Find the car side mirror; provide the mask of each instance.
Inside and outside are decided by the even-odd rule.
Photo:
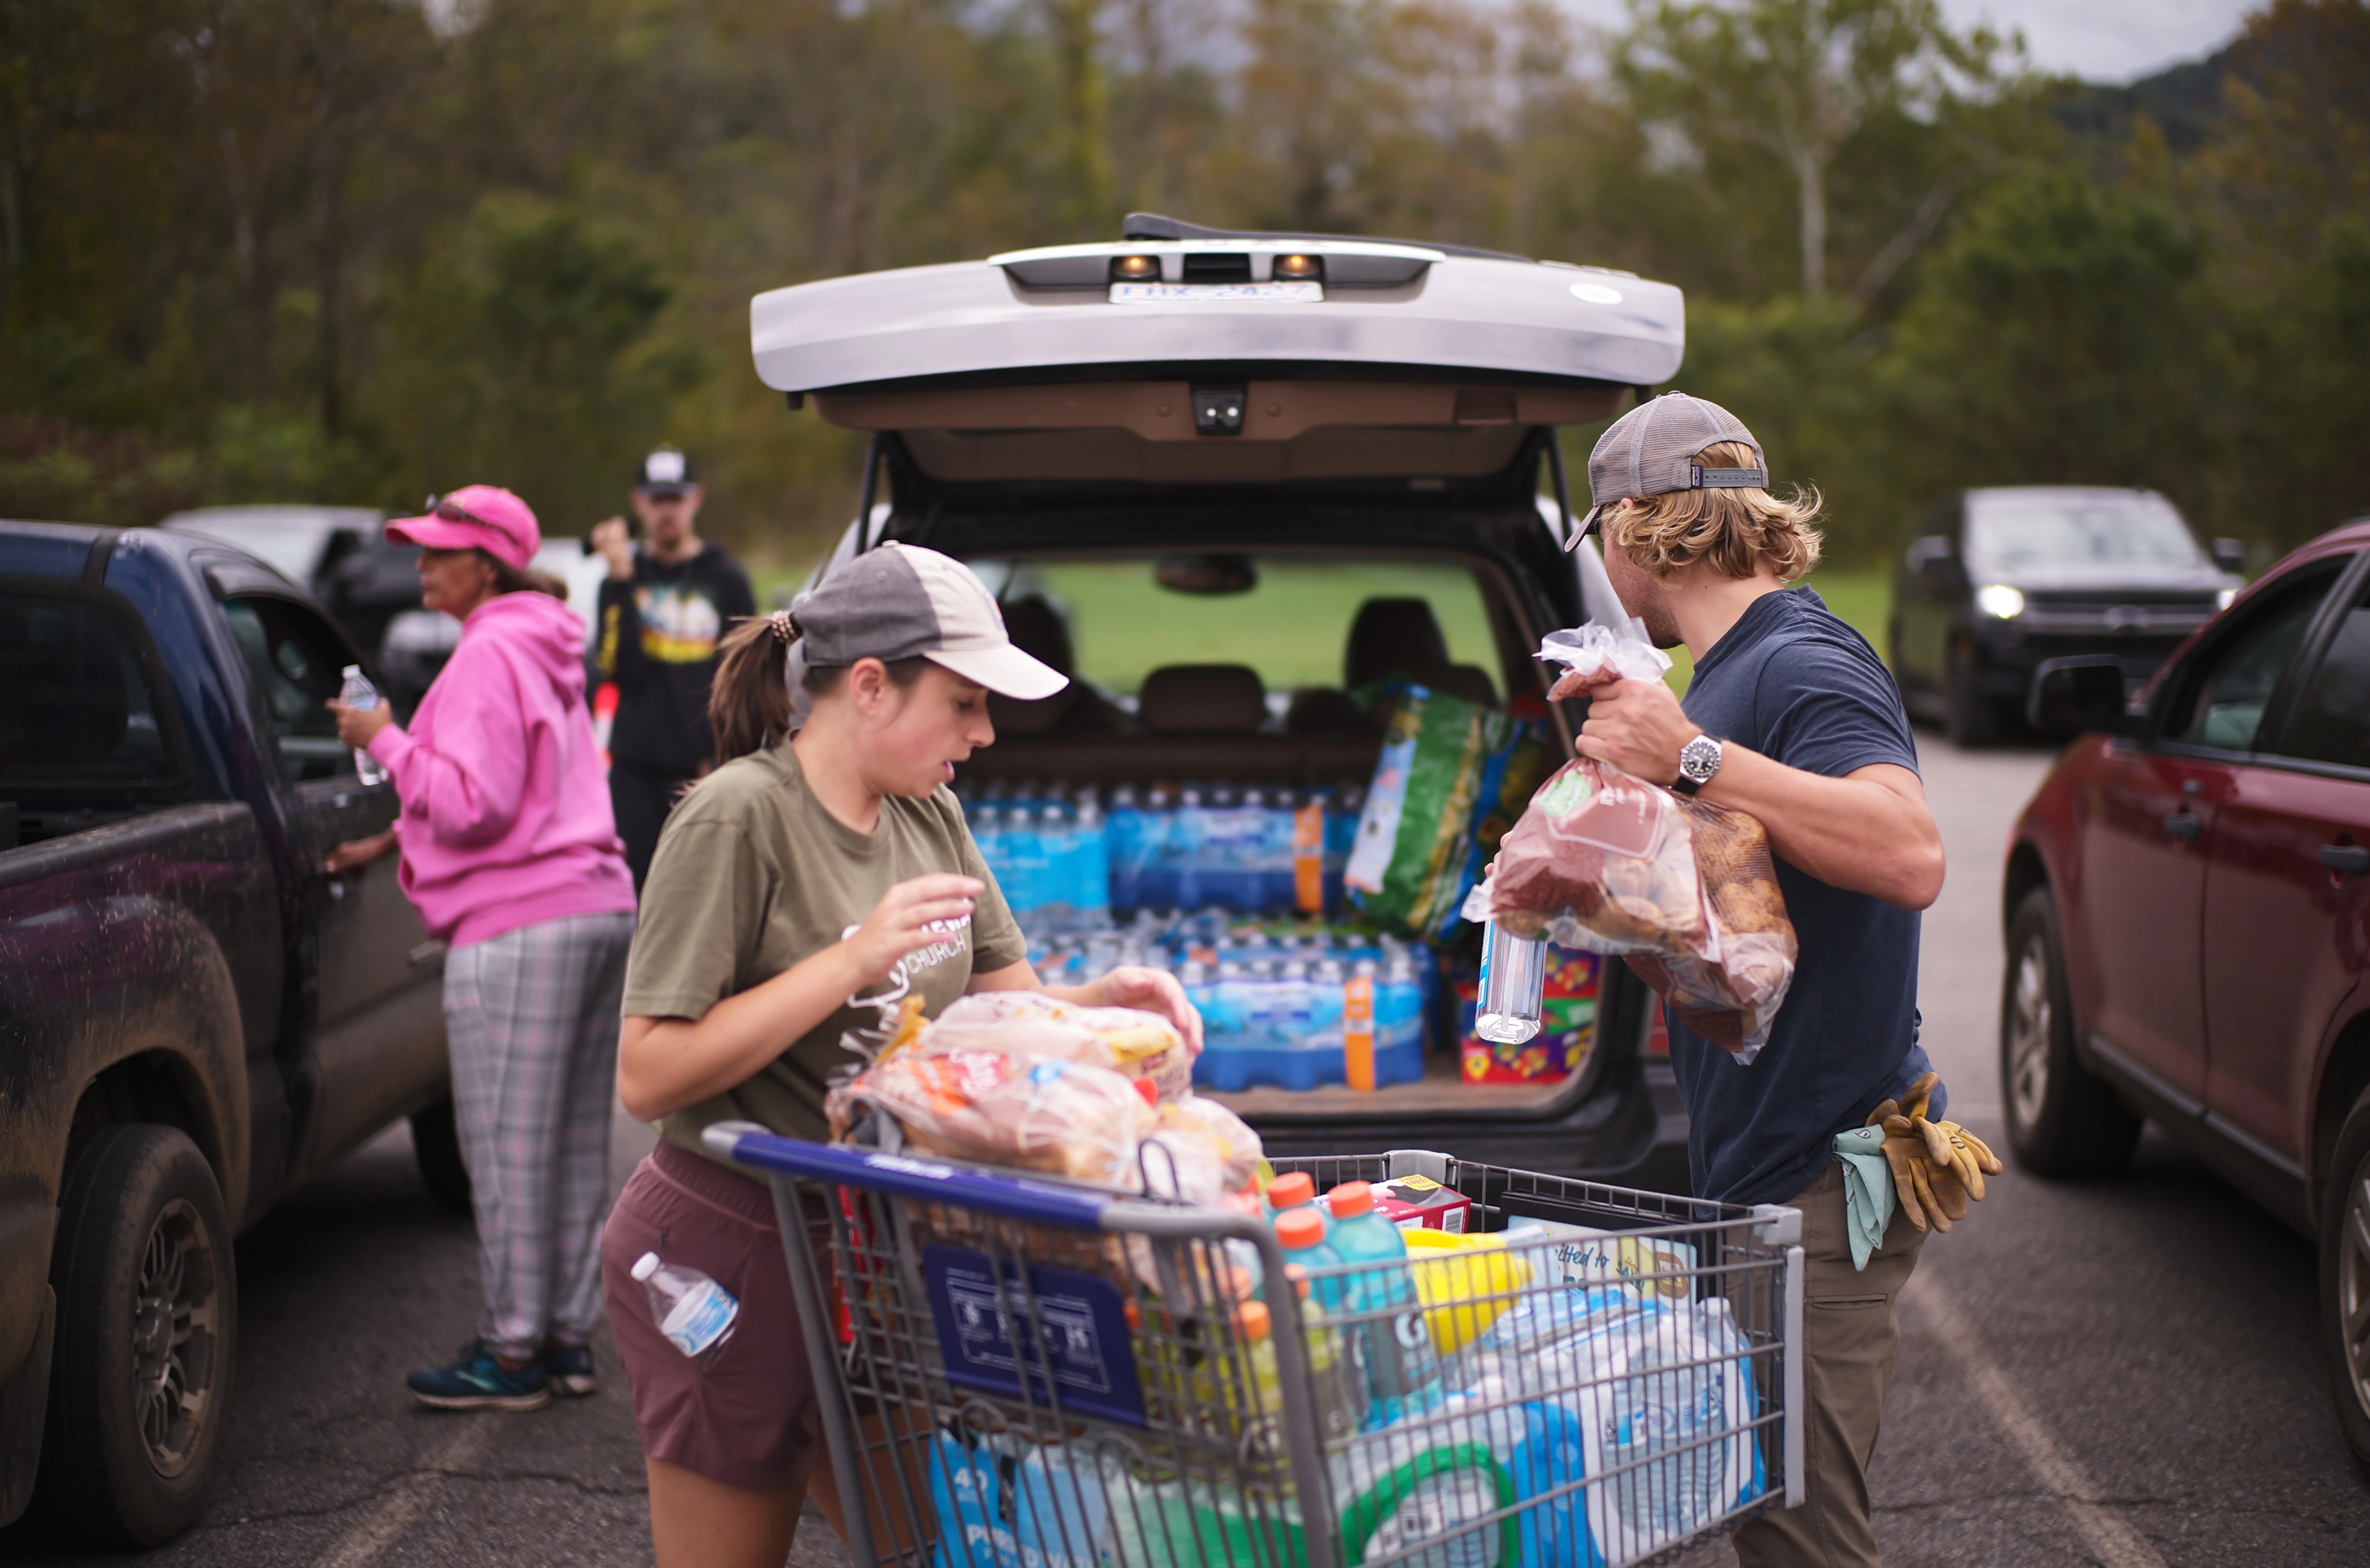
[[[1904,564],[1910,571],[1939,581],[1948,581],[1953,574],[1953,545],[1949,537],[1938,535],[1922,536],[1913,541],[1904,551]]]
[[[2244,542],[2236,538],[2222,537],[2213,540],[2209,553],[2216,568],[2231,573],[2241,573],[2244,568],[2246,553]]]
[[[2027,719],[2031,728],[2044,736],[2063,739],[2087,732],[2131,733],[2134,722],[2127,709],[2123,672],[2119,661],[2103,655],[2047,660],[2038,666],[2028,698]]]

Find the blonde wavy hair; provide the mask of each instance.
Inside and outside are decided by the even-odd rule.
[[[1661,580],[1700,561],[1725,577],[1748,578],[1766,562],[1782,581],[1791,582],[1809,574],[1821,558],[1821,534],[1814,525],[1824,502],[1815,488],[1781,500],[1763,489],[1706,489],[1637,497],[1629,509],[1609,508],[1601,516],[1604,536],[1649,576]],[[1724,441],[1705,448],[1694,460],[1704,467],[1754,467],[1760,465],[1751,446]]]

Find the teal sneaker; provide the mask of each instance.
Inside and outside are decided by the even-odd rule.
[[[474,1340],[463,1347],[452,1365],[413,1371],[407,1377],[407,1386],[420,1403],[436,1409],[529,1411],[544,1407],[551,1399],[550,1382],[540,1356],[517,1370],[504,1367],[484,1340]]]
[[[548,1340],[541,1350],[540,1362],[551,1391],[557,1396],[576,1397],[594,1394],[598,1389],[592,1349],[587,1344],[569,1344]]]

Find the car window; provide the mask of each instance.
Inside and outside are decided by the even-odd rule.
[[[351,752],[338,741],[335,718],[324,705],[339,693],[347,650],[325,622],[308,609],[285,601],[259,596],[226,600],[222,606],[267,708],[287,777],[301,780],[354,772]]]
[[[1503,681],[1482,589],[1467,567],[1440,560],[1337,560],[1264,556],[1250,558],[1254,583],[1245,591],[1221,594],[1184,593],[1160,585],[1151,559],[1036,562],[1014,570],[1000,562],[973,563],[1007,600],[1042,591],[1066,618],[1077,674],[1122,695],[1134,695],[1153,669],[1174,664],[1232,663],[1253,667],[1271,694],[1341,686],[1349,631],[1362,606],[1371,600],[1421,599],[1430,605],[1453,663],[1478,666],[1496,683]]]
[[[2200,565],[2205,558],[2176,510],[2162,498],[2144,493],[2107,495],[1979,496],[1970,503],[1965,548],[1969,559],[1982,569],[2004,571],[2057,568]]]
[[[2302,759],[2370,767],[2370,601],[2350,607],[2323,659],[2301,694],[2283,753]]]
[[[99,605],[86,601],[37,594],[0,594],[0,790],[14,795],[49,789],[150,786],[178,782],[183,771],[158,718],[169,698],[151,687],[132,636]]]
[[[2302,573],[2270,603],[2253,609],[2249,624],[2211,656],[2194,685],[2185,723],[2169,738],[2195,745],[2238,752],[2255,751],[2263,716],[2334,576],[2333,567]]]

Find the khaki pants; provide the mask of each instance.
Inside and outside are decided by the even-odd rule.
[[[1806,1501],[1800,1508],[1761,1515],[1739,1528],[1733,1539],[1743,1568],[1856,1568],[1881,1562],[1872,1532],[1867,1476],[1898,1350],[1897,1295],[1911,1276],[1924,1239],[1897,1205],[1881,1246],[1861,1272],[1854,1269],[1850,1252],[1841,1166],[1830,1160],[1820,1177],[1788,1204],[1802,1211],[1805,1262],[1804,1357]]]

